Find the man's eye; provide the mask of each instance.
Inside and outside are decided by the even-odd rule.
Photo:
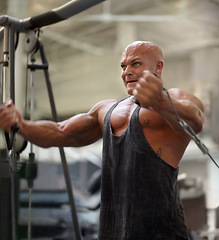
[[[121,67],[123,70],[126,69],[126,65],[121,65]]]
[[[133,65],[135,66],[140,65],[140,62],[134,62]]]

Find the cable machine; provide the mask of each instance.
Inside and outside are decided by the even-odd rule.
[[[0,16],[0,24],[1,28],[0,33],[0,104],[4,103],[6,99],[10,97],[15,104],[15,52],[20,32],[27,35],[26,47],[28,52],[34,56],[35,51],[39,51],[42,63],[36,64],[33,59],[27,66],[30,71],[30,81],[33,87],[34,81],[34,72],[41,69],[44,73],[52,114],[53,120],[57,122],[57,116],[54,98],[50,81],[48,69],[48,62],[46,58],[43,46],[39,41],[38,37],[39,29],[44,26],[56,23],[60,21],[65,20],[91,7],[104,1],[105,0],[73,0],[55,9],[49,11],[26,19],[21,20],[6,15]],[[15,137],[19,127],[18,125],[13,125],[11,134],[0,131],[0,232],[1,240],[17,240],[18,198],[18,186],[19,178],[18,174],[19,166],[19,155],[25,144],[17,151],[15,147]],[[59,149],[65,180],[68,195],[75,238],[77,240],[81,239],[80,229],[75,208],[74,197],[67,163],[63,147]],[[29,215],[31,218],[31,193],[33,185],[33,181],[37,173],[37,166],[34,160],[34,153],[31,146],[28,162],[25,167],[25,177],[28,181],[29,194],[30,204]],[[31,240],[31,221],[28,222],[28,240]],[[31,101],[31,108],[33,112],[33,95]]]

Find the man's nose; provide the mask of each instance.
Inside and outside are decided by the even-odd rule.
[[[133,69],[131,67],[127,67],[125,71],[127,76],[129,76],[133,75]]]

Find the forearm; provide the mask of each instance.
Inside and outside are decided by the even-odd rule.
[[[56,146],[60,146],[64,143],[63,139],[64,137],[62,132],[59,128],[57,123],[50,121],[39,121],[33,122],[25,120],[22,120],[22,122],[19,122],[19,129],[18,133],[22,135],[25,139],[41,147],[47,148],[48,147]]]
[[[158,106],[156,110],[174,129],[181,131],[183,130],[180,124],[179,125],[178,117],[179,117],[191,126],[195,133],[197,133],[201,131],[203,126],[204,120],[203,106],[199,100],[194,97],[190,95],[190,99],[178,99],[170,97],[170,99],[166,93],[163,93],[163,96],[161,102],[160,100],[159,108]]]

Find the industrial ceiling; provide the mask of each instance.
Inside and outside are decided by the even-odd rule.
[[[64,40],[61,40],[60,36],[69,41],[72,47],[75,45],[75,50],[90,51],[84,46],[89,46],[91,50],[99,50],[100,52],[109,51],[115,46],[115,42],[117,38],[117,23],[130,22],[136,25],[137,39],[149,39],[161,45],[166,53],[176,54],[183,51],[206,45],[218,44],[219,36],[219,6],[217,1],[207,0],[116,0],[106,0],[106,1],[79,14],[67,20],[46,28],[49,32],[44,34],[52,44],[60,43],[60,48],[65,47]],[[36,15],[62,5],[69,1],[52,0],[48,1],[30,0],[28,4],[27,12],[25,17]],[[78,42],[83,47],[77,47]]]

